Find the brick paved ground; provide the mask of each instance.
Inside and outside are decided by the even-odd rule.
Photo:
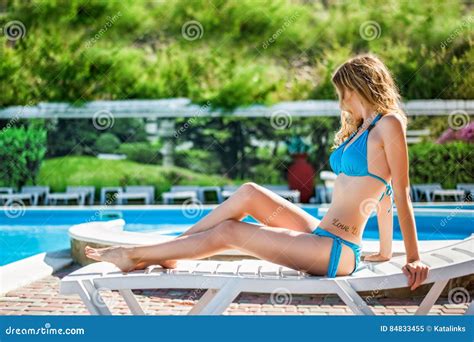
[[[87,315],[88,311],[77,296],[65,296],[59,295],[59,284],[61,277],[77,268],[77,266],[73,266],[58,273],[6,294],[0,298],[0,315]],[[351,315],[351,312],[338,297],[325,295],[296,295],[290,296],[283,293],[273,296],[262,294],[241,294],[228,309],[224,314],[233,315]],[[177,315],[186,314],[193,304],[203,294],[203,290],[158,290],[154,291],[136,291],[137,297],[147,314],[160,315]],[[370,304],[378,315],[403,315],[412,314],[416,309],[422,298],[398,299],[379,298],[371,300]],[[450,304],[446,298],[441,298],[433,307],[430,314],[435,315],[459,315],[464,314],[468,304]],[[126,305],[116,293],[104,292],[104,297],[106,302],[112,309],[113,314],[130,314]]]

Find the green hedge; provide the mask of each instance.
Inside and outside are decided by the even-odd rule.
[[[88,185],[95,186],[97,190],[96,195],[101,187],[112,186],[141,185],[150,185],[155,186],[157,197],[163,192],[169,190],[172,185],[214,185],[219,186],[227,184],[231,184],[231,180],[221,176],[198,173],[177,167],[164,167],[156,165],[151,165],[141,164],[127,160],[102,160],[94,157],[86,156],[71,156],[69,157],[62,157],[45,160],[38,176],[38,184],[42,184],[51,186],[52,191],[64,191],[67,185]]]
[[[441,183],[444,188],[455,188],[457,183],[470,183],[474,182],[474,145],[462,142],[456,142],[445,144],[439,144],[426,142],[410,146],[409,151],[411,184],[430,183]]]
[[[118,152],[126,155],[129,160],[145,164],[160,164],[162,160],[162,156],[160,152],[160,145],[153,145],[147,142],[136,142],[134,143],[124,143],[119,146]]]
[[[4,186],[20,187],[29,183],[34,183],[40,166],[46,152],[46,131],[41,128],[36,128],[32,126],[27,127],[11,127],[5,126],[0,132],[0,163],[1,167],[0,180],[0,184]]]

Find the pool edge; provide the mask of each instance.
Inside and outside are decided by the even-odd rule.
[[[73,260],[70,256],[70,250],[68,249],[49,252],[44,252],[22,259],[0,267],[0,296],[4,296],[8,292],[15,290],[21,287],[48,276],[61,269],[72,264]]]

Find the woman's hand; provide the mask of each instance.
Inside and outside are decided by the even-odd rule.
[[[387,261],[391,259],[391,255],[384,255],[380,253],[373,253],[375,254],[367,255],[364,259],[364,261],[373,262],[380,262]]]
[[[421,285],[426,279],[429,271],[429,267],[421,262],[421,260],[417,260],[412,262],[407,263],[402,269],[403,273],[408,277],[408,284],[412,291]]]

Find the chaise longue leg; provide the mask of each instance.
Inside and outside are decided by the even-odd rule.
[[[337,288],[336,292],[339,296],[350,309],[357,315],[374,315],[374,312],[346,280],[336,280],[335,283]]]
[[[430,310],[435,303],[438,298],[445,287],[449,280],[450,279],[446,280],[441,280],[434,283],[429,291],[421,303],[418,309],[416,310],[415,315],[424,315],[428,314]]]
[[[223,313],[234,299],[237,297],[240,292],[239,285],[237,281],[231,281],[219,289],[208,289],[195,306],[189,311],[188,315],[219,315]]]
[[[84,303],[91,314],[92,315],[112,315],[104,300],[100,294],[93,284],[91,280],[84,280],[78,282],[78,293]]]

